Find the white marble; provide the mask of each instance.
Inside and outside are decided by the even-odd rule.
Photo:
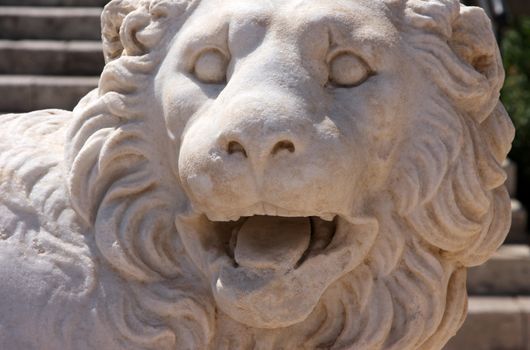
[[[486,15],[478,8],[465,7],[455,0],[270,0],[113,0],[102,15],[105,67],[98,88],[85,97],[73,111],[50,110],[0,117],[0,349],[52,350],[117,349],[440,349],[460,328],[466,313],[466,268],[486,261],[504,239],[510,222],[510,203],[502,167],[515,131],[498,98],[504,75],[497,47]]]

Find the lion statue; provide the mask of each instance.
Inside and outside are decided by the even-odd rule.
[[[167,0],[112,0],[102,14],[103,47],[106,63],[98,88],[84,97],[73,111],[51,110],[1,116],[0,167],[0,348],[8,350],[163,349],[440,349],[456,333],[466,316],[466,268],[483,263],[503,241],[510,224],[510,207],[502,165],[515,133],[498,95],[505,75],[489,20],[480,8],[462,6],[457,0],[327,0],[323,1]]]

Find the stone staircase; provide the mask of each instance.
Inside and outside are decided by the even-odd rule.
[[[108,0],[0,0],[0,97],[0,112],[22,112],[46,108],[57,108],[72,109],[80,98],[97,85],[98,77],[104,65],[101,51],[99,21],[101,8]],[[469,315],[462,329],[447,346],[445,350],[530,350],[530,250],[526,228],[527,214],[518,201],[512,200],[513,223],[511,231],[506,242],[493,259],[484,265],[470,270],[468,283],[471,296],[469,304]],[[514,164],[509,163],[505,165],[509,176],[508,187],[512,196],[515,192],[516,177]]]
[[[52,107],[56,108],[71,109],[75,106],[79,98],[95,87],[104,64],[100,40],[100,21],[101,7],[108,1],[102,0],[0,0],[0,97],[0,112],[21,112]]]

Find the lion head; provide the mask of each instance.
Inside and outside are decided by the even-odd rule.
[[[484,262],[504,239],[510,220],[509,198],[503,186],[505,176],[501,168],[513,137],[513,128],[498,98],[504,74],[488,18],[480,9],[461,5],[455,0],[349,0],[315,1],[113,0],[103,12],[103,36],[106,65],[97,90],[83,99],[75,110],[67,140],[68,185],[75,210],[92,228],[98,253],[121,282],[120,292],[104,307],[109,325],[131,346],[142,348],[290,349],[299,348],[409,349],[442,347],[461,325],[466,311],[465,268]]]

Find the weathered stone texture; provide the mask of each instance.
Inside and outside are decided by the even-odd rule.
[[[486,262],[501,244],[509,231],[511,206],[502,166],[515,133],[498,96],[505,74],[489,20],[482,10],[461,5],[457,0],[260,1],[234,0],[112,0],[101,15],[105,67],[95,90],[93,77],[0,77],[0,94],[20,89],[1,102],[0,110],[70,104],[75,95],[86,94],[73,111],[52,109],[0,117],[0,349],[54,350],[123,349],[265,349],[441,349],[460,327],[466,314],[466,269]],[[5,43],[4,69],[24,73],[80,74],[96,66],[97,49],[88,43],[56,44],[36,50],[36,42]],[[522,304],[513,299],[476,305],[472,298],[470,323],[476,313],[485,331],[513,331],[518,337],[506,340],[487,335],[481,341],[493,346],[521,347],[527,326]],[[476,289],[484,287],[477,274]]]

